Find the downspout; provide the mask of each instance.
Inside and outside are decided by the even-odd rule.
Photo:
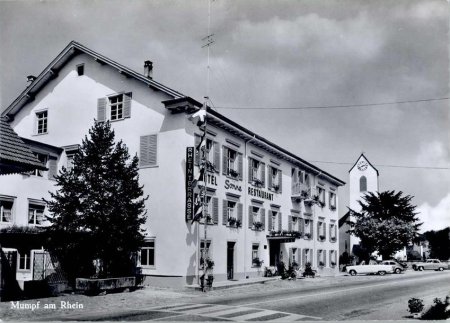
[[[248,138],[250,139],[245,140],[244,149],[244,157],[245,163],[243,161],[243,173],[247,175],[243,176],[244,182],[245,191],[244,194],[244,209],[243,214],[247,214],[247,217],[244,217],[242,225],[244,228],[244,224],[248,224],[248,217],[250,216],[248,210],[248,193],[247,195],[248,187],[248,177],[249,175],[247,171],[244,170],[248,169],[248,165],[247,148],[247,144],[251,141],[255,139],[254,135],[253,138]],[[246,234],[248,228],[247,227],[244,231],[244,278],[246,278],[246,259],[247,261],[246,253],[247,249]]]

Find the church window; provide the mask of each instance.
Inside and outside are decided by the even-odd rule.
[[[360,181],[360,192],[364,192],[367,191],[367,180],[365,176],[361,176]]]

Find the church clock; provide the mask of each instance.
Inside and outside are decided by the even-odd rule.
[[[360,171],[365,171],[367,169],[368,165],[368,163],[364,160],[362,160],[358,162],[357,167]]]

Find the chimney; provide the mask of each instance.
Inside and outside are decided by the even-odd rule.
[[[144,63],[144,76],[150,79],[154,78],[153,77],[153,64],[150,60],[146,60]]]
[[[30,76],[27,76],[27,86],[29,86],[36,78],[36,77],[32,75],[28,75]]]

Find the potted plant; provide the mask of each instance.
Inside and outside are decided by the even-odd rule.
[[[240,228],[242,225],[241,221],[238,219],[237,218],[235,224],[236,228]]]
[[[412,298],[408,300],[408,308],[409,312],[413,315],[414,318],[418,318],[420,315],[420,314],[424,307],[424,304],[422,299]]]
[[[314,278],[315,276],[315,271],[313,271],[311,267],[311,263],[309,262],[308,261],[305,265],[305,269],[303,273],[303,277],[310,277]]]
[[[319,267],[324,267],[325,265],[323,261],[320,261],[319,263]]]
[[[304,189],[305,190],[302,190],[300,194],[301,198],[305,199],[309,196],[309,192],[308,191]]]
[[[253,225],[256,231],[257,229],[258,231],[262,229],[263,225],[261,222],[257,221],[255,222],[253,222]]]
[[[229,170],[229,175],[234,178],[236,178],[240,175],[239,174],[236,170],[232,169]]]
[[[336,242],[336,237],[331,237],[330,241],[331,239],[331,242]]]
[[[336,211],[336,206],[334,205],[330,205],[330,209],[334,211],[335,209]]]
[[[212,270],[214,267],[214,261],[212,259],[208,258],[206,258],[206,269],[208,270]]]
[[[333,267],[335,267],[336,266],[336,262],[332,262],[329,264]]]
[[[278,192],[280,188],[279,185],[276,184],[272,185],[272,187],[273,191]]]
[[[230,226],[235,226],[236,224],[237,219],[233,217],[229,217],[228,220],[229,227]]]
[[[261,265],[262,265],[264,261],[259,259],[259,257],[256,257],[252,259],[252,264],[256,267],[261,267]]]
[[[324,241],[325,239],[325,235],[319,235],[319,237],[320,241]]]
[[[309,233],[305,233],[304,236],[306,239],[310,239],[311,238],[311,234]]]
[[[259,179],[255,178],[254,180],[253,178],[252,185],[257,187],[261,187],[263,186],[263,182]]]

